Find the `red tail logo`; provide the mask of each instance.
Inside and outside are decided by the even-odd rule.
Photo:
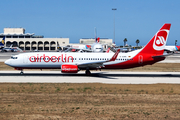
[[[163,29],[161,30],[156,34],[154,39],[153,48],[156,50],[163,50],[166,44],[166,40],[169,32],[169,30]]]

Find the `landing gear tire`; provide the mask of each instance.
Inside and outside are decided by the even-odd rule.
[[[88,70],[86,70],[85,74],[86,72],[86,75],[91,75],[91,72]]]
[[[22,69],[20,73],[21,75],[24,74]]]

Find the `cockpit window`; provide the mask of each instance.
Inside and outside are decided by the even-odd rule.
[[[11,59],[17,59],[18,57],[11,56]]]

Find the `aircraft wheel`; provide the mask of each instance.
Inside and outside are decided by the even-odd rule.
[[[86,70],[86,75],[91,75],[91,72],[88,70]]]
[[[20,73],[21,75],[24,74],[22,69]]]

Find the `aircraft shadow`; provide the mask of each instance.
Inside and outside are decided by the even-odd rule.
[[[70,74],[54,73],[26,73],[22,74],[18,73],[0,73],[0,76],[26,76],[26,77],[29,76],[39,77],[40,75],[40,77],[44,76],[45,78],[45,76],[49,77],[53,76],[52,77],[56,76],[59,77],[57,76],[62,77],[71,77],[69,76],[73,77],[71,76],[76,77],[94,77],[99,78],[114,79],[118,79],[120,77],[153,77],[151,78],[156,77],[168,77],[173,78],[171,77],[175,78],[178,77],[176,78],[180,78],[180,74],[143,74],[145,73],[141,74],[116,74],[118,73],[114,74],[109,74],[105,72],[100,72],[102,73],[92,73],[92,74],[88,76],[83,73],[74,74]]]

